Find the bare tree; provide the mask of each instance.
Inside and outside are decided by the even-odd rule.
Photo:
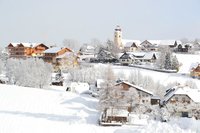
[[[3,50],[0,46],[0,75],[2,73],[4,65],[3,58],[3,52],[2,54]]]
[[[37,87],[42,88],[49,85],[50,83],[51,77],[52,67],[50,64],[46,63],[42,60],[41,59],[37,59],[29,58],[25,60],[23,59],[11,59],[13,58],[9,59],[8,60],[6,67],[7,75],[9,79],[9,83],[16,84],[20,86],[31,87]]]
[[[112,101],[114,93],[113,88],[114,90],[115,84],[115,76],[113,71],[111,67],[112,66],[108,66],[108,67],[105,72],[104,83],[103,82],[102,87],[99,93],[99,109],[103,111],[106,111],[109,107],[113,106],[113,101]]]
[[[186,86],[188,86],[193,89],[198,89],[198,88],[195,82],[191,80],[187,80],[185,83]]]
[[[184,37],[185,38],[181,38],[180,41],[184,44],[189,42],[189,40],[188,39]]]
[[[64,46],[71,49],[75,51],[78,51],[80,49],[80,45],[78,41],[73,39],[65,39],[63,42],[63,46]]]
[[[117,47],[118,46],[114,44],[114,42],[108,39],[106,43],[107,48],[110,53],[111,51],[111,54],[115,56],[116,58],[117,56],[117,55],[120,51],[121,50]]]

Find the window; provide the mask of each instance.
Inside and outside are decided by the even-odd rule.
[[[183,97],[182,100],[183,103],[187,102],[186,101],[185,97]]]
[[[178,97],[175,97],[175,101],[178,101]]]
[[[145,100],[142,100],[142,103],[145,103]]]

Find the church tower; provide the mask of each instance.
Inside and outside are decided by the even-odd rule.
[[[118,48],[122,49],[123,48],[122,41],[122,33],[121,29],[119,25],[117,25],[116,29],[115,27],[114,38],[114,44],[118,46]]]

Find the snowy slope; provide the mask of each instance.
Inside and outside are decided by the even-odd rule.
[[[190,68],[191,64],[199,62],[197,63],[200,63],[200,55],[196,55],[186,54],[175,54],[179,62],[182,64],[180,68],[179,73],[190,73]]]
[[[102,127],[97,125],[97,121],[99,114],[96,108],[97,104],[97,100],[86,95],[79,95],[64,91],[62,87],[58,88],[58,87],[47,90],[38,89],[34,88],[28,88],[15,86],[3,85],[0,84],[0,133],[95,133],[122,133],[137,132],[161,133],[159,132],[168,133],[182,133],[199,132],[198,128],[200,125],[199,121],[193,121],[190,119],[185,119],[184,122],[179,120],[174,122],[169,123],[163,123],[152,121],[150,121],[148,125],[143,127],[133,126],[111,127]],[[183,123],[188,123],[189,121],[189,125],[185,124]]]

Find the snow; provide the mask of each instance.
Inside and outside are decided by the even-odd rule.
[[[200,62],[200,55],[186,54],[175,54],[179,62],[182,64],[180,68],[179,73],[190,73],[191,65],[195,63]]]
[[[168,123],[164,123],[153,121],[147,121],[147,125],[141,126],[131,126],[127,125],[119,127],[103,127],[98,125],[97,121],[99,117],[99,111],[97,111],[97,104],[98,100],[87,95],[78,95],[74,93],[68,92],[67,93],[63,87],[57,87],[53,86],[49,89],[44,90],[44,89],[31,88],[21,87],[9,85],[0,85],[0,126],[0,132],[3,133],[64,133],[68,132],[95,133],[121,133],[125,132],[128,133],[135,132],[139,133],[141,132],[158,133],[162,132],[163,133],[188,133],[192,133],[199,132],[200,121],[189,119],[180,119],[172,121]]]
[[[71,91],[74,92],[78,93],[79,94],[85,93],[89,92],[89,84],[88,83],[80,82],[72,82],[67,85],[65,86],[70,87]]]
[[[10,43],[15,47],[20,44],[21,44],[25,47],[34,47],[40,44],[41,43]]]
[[[123,82],[117,84],[117,85],[123,83],[128,84],[126,85],[130,85],[130,86],[142,91],[147,93],[153,95],[153,93],[147,90],[146,90],[139,86],[131,84],[131,83],[125,81],[121,81]]]
[[[112,109],[107,109],[107,116],[116,116],[123,117],[127,117],[129,112],[127,110],[123,109],[114,109],[110,108]]]
[[[51,48],[50,48],[44,51],[44,53],[56,53],[60,51],[60,50],[64,48],[60,47],[53,47]]]
[[[186,95],[192,99],[190,100],[192,100],[196,103],[200,103],[200,89],[194,89],[187,86],[176,86],[175,88],[174,86],[174,91],[171,91],[169,95],[165,97],[165,99],[163,100],[168,101],[173,95],[177,94],[175,95]]]

